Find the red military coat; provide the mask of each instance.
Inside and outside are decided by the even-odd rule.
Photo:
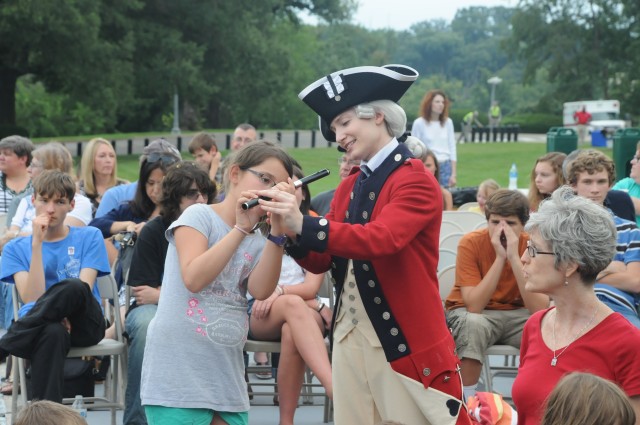
[[[353,260],[357,284],[368,316],[379,338],[388,361],[394,370],[429,387],[442,391],[459,399],[462,392],[454,341],[447,327],[438,287],[437,274],[439,235],[442,216],[442,196],[438,183],[419,160],[411,159],[402,143],[367,180],[374,179],[372,184],[360,188],[359,172],[352,174],[338,186],[327,217],[305,217],[302,232],[297,241],[288,251],[306,269],[315,273],[323,273],[331,268],[339,299],[341,292],[348,259]],[[356,206],[353,197],[366,200],[362,205]],[[376,202],[369,210],[366,203],[370,201]],[[382,174],[379,182],[374,181],[376,174]],[[361,222],[354,225],[344,221]],[[354,191],[362,191],[359,197]]]

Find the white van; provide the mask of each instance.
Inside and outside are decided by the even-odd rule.
[[[575,126],[577,123],[574,117],[574,113],[586,106],[586,111],[590,113],[592,118],[589,124],[589,131],[603,131],[609,139],[614,134],[617,129],[625,128],[625,121],[620,118],[620,102],[616,100],[593,100],[591,101],[586,101],[568,102],[563,104],[563,125],[566,127]]]

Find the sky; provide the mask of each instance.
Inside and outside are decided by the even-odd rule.
[[[517,0],[444,0],[440,1],[432,0],[359,0],[359,6],[354,18],[354,22],[370,29],[392,28],[398,30],[406,30],[413,24],[427,20],[438,19],[443,19],[449,22],[453,19],[457,10],[472,6],[480,6],[491,7],[495,6],[516,7]]]

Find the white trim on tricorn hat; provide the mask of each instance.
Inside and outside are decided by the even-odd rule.
[[[319,115],[320,129],[325,139],[331,142],[335,141],[335,133],[329,129],[333,119],[341,113],[350,108],[360,104],[377,100],[390,100],[397,103],[418,76],[418,72],[414,69],[404,65],[392,64],[381,67],[373,66],[365,66],[350,68],[335,72],[316,81],[305,88],[298,96]]]

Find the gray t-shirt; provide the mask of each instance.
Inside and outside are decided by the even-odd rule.
[[[197,204],[186,209],[177,221],[170,226],[166,233],[169,243],[158,310],[148,329],[141,380],[141,397],[143,405],[154,405],[183,408],[204,408],[219,411],[237,412],[250,410],[244,374],[243,347],[247,337],[248,328],[246,279],[256,265],[266,240],[261,234],[254,234],[245,238],[229,262],[213,282],[198,293],[192,293],[185,287],[182,277],[173,232],[178,226],[189,226],[203,234],[208,240],[209,248],[232,230],[208,205]]]

